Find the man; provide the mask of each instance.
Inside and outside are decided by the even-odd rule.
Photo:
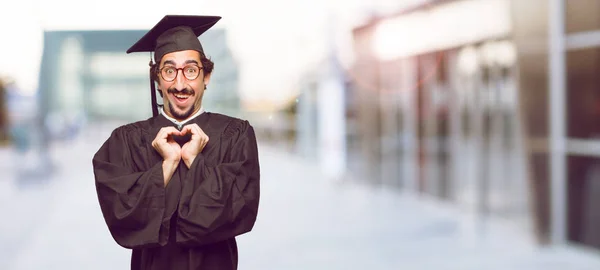
[[[251,230],[256,220],[259,203],[259,164],[254,130],[247,121],[204,111],[202,104],[202,97],[209,82],[213,64],[206,56],[197,37],[214,25],[221,18],[210,16],[165,16],[162,20],[126,52],[154,51],[155,64],[151,64],[151,80],[153,117],[146,120],[125,125],[115,129],[93,158],[93,164],[97,193],[104,219],[113,238],[119,245],[132,250],[131,269],[237,269],[237,248],[235,237]],[[163,105],[158,107],[155,103],[154,82],[158,84],[158,90],[163,100]]]

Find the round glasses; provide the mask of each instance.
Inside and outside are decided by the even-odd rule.
[[[164,81],[171,82],[175,80],[178,75],[180,69],[187,80],[195,80],[199,75],[202,68],[196,65],[187,65],[182,68],[177,68],[173,66],[166,66],[160,69],[160,74]]]

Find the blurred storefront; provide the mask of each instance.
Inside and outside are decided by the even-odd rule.
[[[600,144],[597,121],[600,112],[597,74],[600,70],[600,2],[593,0],[530,0],[455,0],[451,1],[430,1],[392,15],[374,19],[353,30],[355,59],[351,73],[354,100],[360,100],[354,109],[358,143],[348,147],[349,155],[360,157],[356,166],[348,166],[350,170],[377,185],[384,185],[445,200],[465,209],[486,216],[498,217],[532,233],[540,242],[575,243],[600,247],[600,219],[593,208],[600,193]]]
[[[524,170],[518,168],[523,155],[520,140],[516,92],[517,65],[515,45],[511,38],[510,2],[502,0],[482,1],[444,1],[438,5],[428,4],[390,17],[378,19],[355,30],[356,60],[352,73],[361,102],[358,117],[360,130],[364,131],[360,148],[355,150],[363,154],[366,169],[361,173],[377,176],[373,180],[383,184],[420,192],[455,202],[475,210],[509,216],[522,216],[527,208]]]

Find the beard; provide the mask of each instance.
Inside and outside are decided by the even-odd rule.
[[[169,107],[170,111],[174,118],[180,120],[184,120],[186,119],[193,114],[195,107],[196,107],[195,104],[188,110],[182,113],[177,112],[174,107],[171,103],[169,103]]]
[[[172,115],[175,119],[182,120],[186,119],[193,114],[194,111],[196,107],[196,104],[193,104],[188,110],[181,113],[175,110],[175,108],[172,103],[169,103],[169,109]],[[167,90],[168,93],[177,94],[177,93],[189,95],[190,95],[189,99],[195,96],[195,92],[192,90],[187,88],[180,91],[173,89],[175,88],[171,88]]]

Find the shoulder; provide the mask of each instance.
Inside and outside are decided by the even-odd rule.
[[[149,140],[147,137],[149,126],[150,126],[148,120],[135,122],[121,125],[113,129],[111,133],[101,146],[96,155],[96,157],[100,157],[103,155],[110,155],[110,153],[117,153],[127,151],[132,149],[137,150],[144,150]]]
[[[211,126],[218,127],[218,129],[222,131],[221,135],[223,139],[234,137],[237,135],[248,132],[250,130],[254,131],[251,125],[248,120],[238,118],[217,113],[211,113]]]
[[[111,137],[121,138],[134,136],[138,136],[149,132],[151,125],[152,118],[147,119],[139,121],[125,124],[118,127],[113,130]]]

